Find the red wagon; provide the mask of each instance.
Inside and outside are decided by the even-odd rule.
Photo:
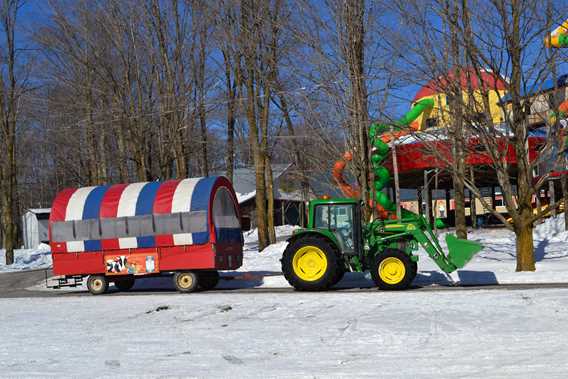
[[[92,294],[105,293],[111,281],[120,290],[128,290],[133,286],[137,277],[173,273],[174,283],[177,289],[183,292],[213,288],[219,280],[218,270],[234,270],[242,265],[243,240],[236,196],[229,180],[221,176],[189,179],[65,189],[58,194],[53,202],[49,223],[49,235],[53,261],[53,273],[58,276],[58,286],[81,284],[84,277],[88,276],[87,287]]]

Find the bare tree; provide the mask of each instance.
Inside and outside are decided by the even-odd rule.
[[[541,83],[550,78],[549,59],[542,45],[542,39],[551,22],[539,7],[540,1],[493,0],[489,2],[464,0],[448,12],[451,17],[450,34],[460,37],[452,40],[459,44],[452,49],[463,51],[466,88],[448,85],[447,80],[440,87],[457,102],[447,108],[453,120],[461,118],[467,127],[463,142],[465,156],[476,155],[485,157],[488,161],[488,175],[494,175],[502,191],[512,223],[485,201],[478,186],[470,175],[464,175],[455,155],[435,144],[429,152],[442,160],[446,160],[451,174],[460,181],[481,201],[482,205],[516,234],[517,271],[531,271],[535,269],[532,231],[535,223],[550,210],[550,206],[533,213],[532,201],[540,192],[550,175],[549,171],[534,174],[546,162],[556,163],[563,158],[562,154],[557,154],[559,122],[550,123],[547,115],[543,115],[542,122],[546,127],[547,135],[539,150],[535,151],[534,139],[530,142],[530,125],[527,110],[531,108],[536,98],[526,94],[539,89],[532,83]],[[417,58],[425,77],[438,78],[443,70],[444,45],[436,43],[446,38],[445,32],[435,28],[430,21],[433,14],[425,17],[423,12],[420,17],[410,17],[411,24],[428,34],[428,48],[413,49],[408,45],[410,51],[415,51],[415,55],[408,54],[410,60]],[[494,99],[496,82],[504,83],[509,97]],[[408,15],[408,5],[414,10],[424,7],[422,3],[400,3],[403,17]],[[495,122],[495,106],[492,102],[498,102],[502,108],[502,123]],[[473,90],[471,82],[479,83],[479,88]],[[459,81],[463,74],[454,79]],[[539,48],[533,48],[538,43]]]
[[[22,4],[17,0],[3,0],[0,10],[0,20],[2,27],[2,40],[6,42],[0,54],[0,112],[1,132],[0,147],[3,157],[0,161],[0,226],[2,238],[2,244],[6,250],[6,264],[11,265],[14,261],[14,251],[17,241],[17,217],[16,210],[17,198],[16,129],[19,113],[20,101],[23,91],[21,79],[16,77],[17,60],[16,51],[15,33],[18,10]]]

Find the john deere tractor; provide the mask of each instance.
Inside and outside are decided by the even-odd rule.
[[[449,254],[445,254],[425,217],[405,212],[400,220],[375,220],[368,224],[362,222],[360,200],[338,198],[326,200],[312,200],[309,205],[309,219],[307,228],[297,230],[290,239],[282,258],[282,270],[289,283],[298,290],[324,290],[338,283],[347,271],[362,272],[368,270],[377,286],[384,290],[401,290],[409,287],[417,274],[418,257],[416,253],[420,245],[445,273],[449,273],[463,267],[483,247],[476,242],[458,239],[453,234],[447,234],[446,239]]]
[[[324,290],[338,283],[346,271],[370,271],[373,279],[378,287],[385,290],[399,290],[409,288],[417,273],[418,256],[415,254],[420,245],[444,272],[449,273],[463,267],[483,247],[475,242],[459,239],[449,233],[446,238],[449,253],[445,255],[430,225],[424,217],[403,209],[397,212],[396,206],[383,190],[390,179],[390,173],[383,163],[387,158],[390,148],[389,143],[410,132],[408,128],[419,115],[432,109],[434,102],[430,99],[424,99],[417,102],[409,112],[392,125],[376,124],[371,125],[369,135],[372,148],[371,159],[373,174],[374,199],[371,203],[378,218],[368,223],[362,222],[361,207],[358,191],[349,186],[343,179],[340,173],[335,172],[334,177],[344,195],[351,198],[316,200],[310,202],[308,227],[297,231],[290,239],[282,258],[282,270],[288,282],[298,290]],[[336,168],[342,169],[346,164],[337,164]]]

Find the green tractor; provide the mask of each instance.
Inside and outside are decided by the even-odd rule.
[[[288,282],[297,290],[312,291],[325,290],[338,283],[346,272],[360,272],[369,271],[376,285],[382,290],[400,290],[409,288],[417,274],[418,257],[415,253],[421,245],[443,272],[449,273],[463,267],[483,246],[476,242],[459,239],[449,233],[446,238],[449,253],[446,255],[431,227],[424,217],[403,210],[402,219],[392,220],[375,220],[367,224],[362,223],[361,202],[355,199],[314,199],[309,205],[309,219],[307,228],[297,230],[291,238],[281,260],[283,273]]]

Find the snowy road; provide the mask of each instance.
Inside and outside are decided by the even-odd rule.
[[[45,275],[45,270],[27,271],[0,274],[0,298],[34,298],[41,297],[46,298],[57,297],[92,296],[84,286],[57,290],[46,289],[44,281]],[[520,290],[568,288],[568,283],[564,282],[554,283],[519,283],[497,284],[492,283],[482,284],[464,284],[436,283],[430,282],[419,274],[415,285],[405,292],[453,291],[500,290]],[[256,286],[256,280],[244,281],[238,280],[222,280],[218,288],[206,293],[215,296],[231,293],[250,294],[268,294],[295,293],[294,289],[287,285],[281,286]],[[170,277],[140,279],[132,291],[126,292],[117,292],[111,284],[109,292],[104,296],[135,296],[177,294]],[[362,274],[356,273],[351,273],[335,287],[329,290],[339,294],[378,292],[374,284]],[[48,270],[48,276],[52,272]],[[280,274],[274,277],[280,278]]]
[[[0,376],[18,377],[81,376],[161,376],[174,375],[194,377],[387,377],[565,377],[568,367],[565,344],[568,337],[568,290],[564,289],[522,291],[378,292],[341,294],[334,292],[311,294],[298,293],[269,296],[262,294],[208,294],[180,295],[77,297],[41,299],[0,299]]]

